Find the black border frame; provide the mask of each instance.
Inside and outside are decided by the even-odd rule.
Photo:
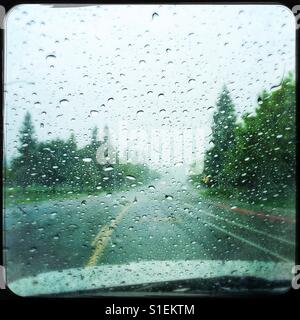
[[[112,305],[114,303],[120,306],[135,306],[146,307],[152,304],[195,304],[195,314],[186,317],[200,318],[202,313],[202,308],[213,308],[212,313],[216,311],[215,305],[221,304],[223,308],[217,311],[225,311],[224,309],[232,308],[233,316],[236,303],[242,306],[246,304],[256,302],[260,307],[265,306],[270,306],[273,310],[277,307],[282,308],[282,302],[287,303],[291,301],[293,309],[300,300],[300,290],[290,290],[286,293],[278,295],[265,295],[253,297],[240,296],[236,297],[203,297],[199,296],[191,297],[156,297],[113,297],[77,298],[41,298],[37,297],[23,298],[16,295],[8,289],[6,290],[0,290],[0,305],[5,298],[6,302],[19,303],[24,307],[31,306],[31,303],[55,302],[57,306],[63,303],[76,302],[75,309],[82,306],[82,302],[89,304],[96,301],[98,312],[98,316],[100,319],[105,316],[104,311],[106,306]],[[42,0],[38,1],[5,1],[1,0],[0,5],[4,6],[6,13],[13,7],[20,4],[59,4],[57,5],[70,4],[84,5],[93,4],[171,4],[207,4],[222,5],[226,4],[231,5],[242,4],[246,5],[251,4],[265,5],[266,4],[276,4],[283,5],[291,10],[296,5],[300,5],[300,0],[288,1],[240,1],[236,2],[230,1],[158,1],[119,1],[115,0],[105,1],[100,1],[90,0],[86,2],[78,0],[68,1],[46,1]],[[300,264],[300,220],[298,190],[299,190],[299,171],[298,166],[300,158],[299,151],[300,124],[296,129],[296,178],[297,176],[296,186],[296,264]],[[4,132],[3,103],[3,84],[4,80],[3,76],[4,64],[4,29],[0,29],[1,54],[1,88],[0,93],[1,107],[1,131],[0,154],[3,160],[3,136]],[[299,68],[300,46],[300,26],[296,31],[296,70],[295,74],[296,80],[296,124],[300,116],[300,108],[299,103],[300,99]],[[253,311],[256,317],[259,311],[255,308],[247,308],[239,316],[244,316],[245,311],[249,317]],[[3,265],[3,237],[0,235],[0,265]],[[0,218],[0,229],[2,232],[3,220],[3,209]],[[170,316],[166,315],[165,317],[174,318],[182,318],[182,316]],[[3,196],[3,187],[1,183],[1,193]],[[153,320],[159,318],[158,316],[152,316]],[[283,310],[286,317],[288,310]],[[300,17],[296,23],[300,24]],[[126,316],[119,316],[119,318],[126,318]]]

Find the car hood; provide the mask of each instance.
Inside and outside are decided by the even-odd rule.
[[[261,261],[246,261],[236,260],[232,261],[212,260],[190,260],[188,261],[151,261],[135,262],[119,265],[103,265],[91,267],[66,269],[59,271],[53,271],[39,274],[35,276],[18,279],[18,280],[8,283],[8,287],[16,294],[21,296],[25,296],[74,292],[134,285],[167,281],[174,281],[192,279],[206,279],[225,276],[244,277],[250,276],[273,281],[280,280],[291,280],[293,262],[287,262],[281,263]]]

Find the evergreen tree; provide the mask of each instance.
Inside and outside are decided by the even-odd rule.
[[[72,132],[69,139],[68,139],[67,143],[68,149],[71,153],[75,153],[76,149],[77,151],[77,147],[76,138],[74,132]]]
[[[91,144],[91,145],[93,149],[97,149],[99,145],[98,136],[98,128],[95,126],[92,131]]]
[[[35,136],[35,132],[33,123],[32,122],[31,115],[28,111],[25,115],[23,123],[19,133],[19,137],[20,145],[18,148],[20,155],[12,161],[12,171],[15,177],[16,181],[20,186],[24,188],[30,185],[35,182],[36,178],[36,167],[37,145],[37,140]]]
[[[234,148],[228,151],[227,157],[228,161],[225,167],[225,173],[229,176],[228,183],[237,188],[243,188],[253,198],[261,197],[263,194],[265,198],[270,194],[287,194],[291,188],[294,188],[295,182],[296,154],[296,136],[295,113],[296,108],[295,97],[295,83],[291,74],[284,79],[279,90],[272,92],[268,92],[264,91],[260,96],[259,101],[259,105],[256,109],[256,114],[252,116],[245,115],[242,122],[239,126],[236,131],[237,142]]]
[[[226,153],[229,149],[234,147],[235,141],[235,136],[236,120],[235,107],[231,98],[228,90],[226,86],[224,86],[222,91],[218,98],[216,105],[216,110],[213,116],[212,137],[211,142],[213,143],[213,147],[206,152],[205,159],[203,174],[206,176],[209,176],[210,180],[213,185],[220,185],[226,183],[226,178],[222,173],[224,166],[226,162]]]
[[[38,157],[36,158],[37,178],[39,183],[43,185],[51,188],[52,192],[56,192],[57,186],[66,182],[68,177],[67,173],[68,157],[66,151],[67,147],[67,143],[60,139],[56,139],[48,142],[43,142],[39,143],[38,150]]]
[[[66,143],[65,147],[64,158],[66,163],[65,164],[65,172],[67,184],[73,187],[77,184],[78,176],[80,172],[78,149],[76,139],[74,132],[72,132],[69,138]]]
[[[35,132],[31,117],[31,115],[28,111],[25,115],[23,123],[21,129],[19,133],[20,137],[19,139],[20,143],[20,148],[19,146],[18,150],[24,163],[28,163],[31,161],[34,154],[36,150],[37,142],[36,138],[35,137]]]

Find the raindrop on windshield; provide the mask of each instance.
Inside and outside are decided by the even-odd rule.
[[[282,87],[281,83],[280,85],[275,85],[270,88],[270,91],[273,92],[280,90]]]
[[[137,179],[133,176],[129,175],[128,175],[126,177],[128,180],[132,180],[133,181]]]
[[[104,168],[103,171],[107,172],[112,171],[113,171],[114,168],[112,166],[108,166]]]
[[[56,59],[56,56],[54,54],[50,54],[46,56],[46,61],[50,64],[48,65],[52,66]]]
[[[69,101],[70,100],[64,99],[62,99],[59,101],[60,105],[64,107],[64,106],[68,105]]]
[[[155,11],[152,15],[152,19],[154,19],[160,16],[159,15],[157,12],[156,13]]]
[[[142,115],[144,112],[144,110],[139,110],[135,113],[138,115]]]
[[[95,116],[99,113],[98,112],[97,110],[90,110],[90,116]]]
[[[165,199],[168,200],[173,200],[173,196],[169,195],[165,195]]]

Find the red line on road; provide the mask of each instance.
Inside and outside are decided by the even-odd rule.
[[[241,214],[254,215],[261,218],[270,220],[271,221],[283,221],[291,224],[295,224],[295,219],[291,219],[287,217],[284,217],[279,215],[275,215],[267,214],[263,212],[258,212],[251,210],[235,207],[231,207],[227,205],[223,204],[216,204],[216,206],[221,208],[233,211]]]

